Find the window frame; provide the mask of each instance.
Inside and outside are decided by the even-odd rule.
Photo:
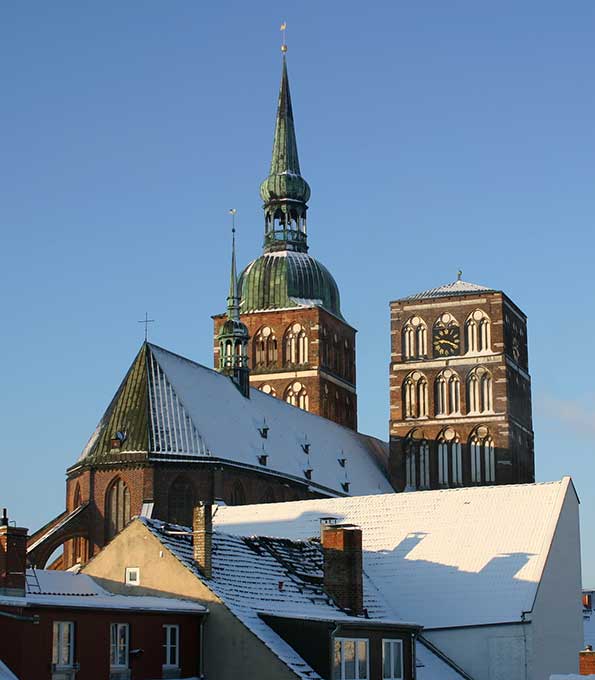
[[[75,625],[73,621],[53,621],[52,630],[52,664],[60,669],[69,669],[74,667],[75,635]],[[68,655],[68,661],[66,662],[61,658],[62,644],[62,637],[65,630],[69,630]],[[55,633],[58,633],[57,638]]]
[[[176,669],[180,668],[180,628],[179,624],[165,624],[162,626],[165,636],[163,646],[165,657],[165,662],[161,665],[165,669]],[[175,663],[168,663],[172,647],[175,654]],[[174,646],[171,642],[171,632],[174,628],[176,632],[176,638]]]
[[[119,622],[110,623],[110,669],[128,669],[130,666],[130,625],[127,623]],[[115,657],[119,659],[119,632],[122,628],[126,630],[125,653],[126,661],[124,664],[118,663],[113,663],[114,655],[114,651],[116,652]],[[114,630],[116,634],[114,642]]]
[[[333,667],[332,672],[333,676],[333,680],[370,680],[370,642],[369,638],[363,637],[334,637],[333,642]],[[345,674],[345,666],[344,643],[353,641],[354,645],[354,677],[348,678]],[[359,669],[360,664],[359,653],[359,642],[364,642],[366,650],[366,667],[365,676],[360,676]],[[339,643],[339,652],[340,658],[339,675],[337,676],[335,672],[335,656],[337,643]]]
[[[125,567],[125,584],[131,586],[135,587],[140,585],[141,579],[141,572],[140,567]],[[136,573],[136,579],[132,579],[131,576]]]
[[[382,638],[382,680],[403,680],[404,676],[404,659],[403,654],[404,650],[403,639],[386,638]],[[400,675],[394,675],[394,663],[393,648],[396,644],[400,647]],[[390,649],[390,675],[385,675],[385,645],[388,645]]]

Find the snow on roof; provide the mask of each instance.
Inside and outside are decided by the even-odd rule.
[[[10,669],[3,663],[0,658],[0,680],[19,680],[17,676],[10,671]]]
[[[318,535],[320,518],[329,516],[360,526],[363,532],[364,569],[398,617],[418,622],[427,628],[479,625],[520,621],[522,611],[531,610],[565,496],[571,484],[570,477],[557,482],[402,493],[376,496],[328,499],[249,506],[220,507],[214,517],[215,529],[237,535],[260,535],[302,539]]]
[[[485,292],[496,292],[491,288],[457,279],[456,281],[431,289],[426,290],[400,299],[397,301],[405,301],[445,297],[471,294]]]
[[[236,536],[218,532],[213,532],[212,579],[204,579],[194,560],[190,529],[147,518],[139,518],[167,549],[215,593],[238,618],[249,629],[301,678],[318,679],[318,674],[300,657],[298,653],[268,626],[262,616],[315,620],[346,624],[416,626],[395,617],[375,586],[365,574],[363,584],[368,618],[351,616],[340,610],[322,589],[322,553],[319,541],[294,541],[282,538]],[[418,677],[422,680],[460,680],[461,676],[424,646],[420,651],[422,673]]]
[[[351,494],[371,494],[386,493],[392,490],[385,472],[380,465],[376,451],[380,447],[387,448],[385,443],[360,434],[252,388],[249,399],[244,398],[230,378],[154,345],[149,345],[151,353],[160,368],[167,383],[164,388],[170,397],[159,404],[163,411],[153,424],[154,430],[177,429],[180,421],[176,414],[169,414],[170,405],[176,401],[171,395],[175,396],[188,416],[205,450],[194,449],[191,453],[193,458],[208,455],[265,471],[275,472],[296,478],[315,488],[341,494],[345,493],[342,484],[348,481]],[[263,439],[259,431],[265,424],[269,428],[267,438]],[[265,452],[268,456],[266,467],[259,464],[259,458]],[[311,481],[307,481],[304,470],[312,467]],[[303,444],[309,444],[309,456],[304,453]],[[338,461],[343,458],[347,461],[344,468]],[[168,454],[160,453],[160,460]],[[180,432],[179,441],[185,439]],[[174,455],[179,460],[180,452]]]
[[[207,609],[196,601],[152,596],[124,595],[112,594],[101,587],[88,575],[56,570],[37,570],[27,569],[27,591],[24,597],[10,596],[0,596],[0,605],[33,607],[38,606],[107,609],[120,610],[124,609],[133,610],[166,611],[206,613]]]

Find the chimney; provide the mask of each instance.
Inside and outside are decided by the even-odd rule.
[[[211,504],[201,502],[194,507],[193,516],[193,554],[195,562],[205,577],[210,579],[212,575],[212,508]]]
[[[595,653],[593,650],[591,645],[587,645],[585,649],[579,652],[579,671],[580,675],[590,675],[595,674]]]
[[[25,595],[26,573],[27,537],[28,529],[9,526],[6,507],[0,520],[0,594],[6,595],[21,596]]]
[[[362,540],[362,532],[360,528],[353,525],[324,523],[321,535],[321,541],[323,549],[324,565],[323,569],[324,573],[323,581],[325,590],[340,608],[354,615],[358,615],[364,613],[363,600]]]

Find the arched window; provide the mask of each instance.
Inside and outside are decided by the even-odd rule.
[[[255,367],[276,365],[278,357],[278,351],[277,340],[273,330],[270,327],[266,326],[259,330],[254,339],[254,347]]]
[[[471,435],[469,444],[470,448],[471,468],[471,481],[476,484],[487,483],[494,483],[496,479],[495,452],[494,443],[487,426],[479,426]]]
[[[328,332],[326,327],[322,326],[321,330],[320,339],[320,357],[321,365],[325,366],[329,366],[328,347]]]
[[[460,413],[460,380],[458,375],[453,369],[444,369],[437,377],[435,383],[435,415],[442,416],[452,415]]]
[[[187,526],[192,526],[193,520],[193,510],[195,503],[195,492],[194,487],[190,480],[183,476],[180,476],[175,479],[170,488],[168,498],[168,521],[172,523]]]
[[[465,329],[466,349],[467,353],[478,353],[491,351],[491,331],[490,320],[487,314],[482,310],[477,309],[470,314],[465,324]]]
[[[406,439],[404,446],[405,455],[406,483],[406,490],[426,489],[430,489],[430,451],[428,442],[424,438],[420,438],[421,434],[419,430],[409,435]]]
[[[442,358],[460,354],[460,330],[457,320],[449,313],[442,313],[436,320],[433,327],[433,335],[432,340],[434,357]]]
[[[73,509],[75,509],[81,505],[82,503],[82,499],[80,487],[80,484],[77,482],[74,493],[73,498]]]
[[[446,487],[462,485],[462,449],[459,436],[453,429],[449,427],[444,430],[438,437],[438,482],[440,486]]]
[[[278,396],[277,395],[276,390],[270,384],[266,383],[259,387],[260,390],[266,394],[268,394],[274,397]]]
[[[129,489],[122,479],[117,478],[110,486],[106,495],[105,518],[106,516],[106,540],[109,541],[129,523],[131,518],[130,495]]]
[[[231,505],[242,505],[246,504],[246,499],[244,489],[242,483],[238,480],[236,480],[233,485],[231,499]]]
[[[420,418],[428,416],[428,385],[427,380],[423,374],[417,371],[415,371],[408,375],[403,383],[402,390],[403,411],[406,418]]]
[[[309,409],[309,397],[305,386],[297,380],[287,388],[285,395],[285,401],[306,411]]]
[[[285,362],[289,364],[304,364],[308,362],[308,337],[303,327],[298,323],[294,323],[287,331],[285,337]]]
[[[472,370],[468,375],[467,384],[468,414],[489,413],[493,413],[493,390],[492,377],[489,371],[485,368],[480,366]]]
[[[423,357],[427,356],[427,326],[421,317],[415,316],[409,319],[402,328],[402,349],[404,358],[409,359]]]
[[[264,503],[272,503],[276,502],[275,494],[273,488],[269,486],[270,487],[267,487],[263,495],[261,502]]]

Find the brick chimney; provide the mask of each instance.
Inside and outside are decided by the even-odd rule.
[[[7,595],[23,596],[25,592],[26,577],[27,529],[9,526],[9,522],[6,509],[3,509],[3,514],[0,520],[0,594]]]
[[[193,554],[195,562],[205,577],[212,578],[212,505],[201,502],[194,508],[193,515]]]
[[[595,653],[593,650],[591,645],[587,645],[585,649],[579,652],[579,671],[580,675],[591,675],[595,674]]]
[[[324,589],[339,607],[354,615],[362,614],[364,610],[363,601],[362,541],[362,532],[360,528],[353,525],[343,524],[324,524],[321,534],[324,562]]]

